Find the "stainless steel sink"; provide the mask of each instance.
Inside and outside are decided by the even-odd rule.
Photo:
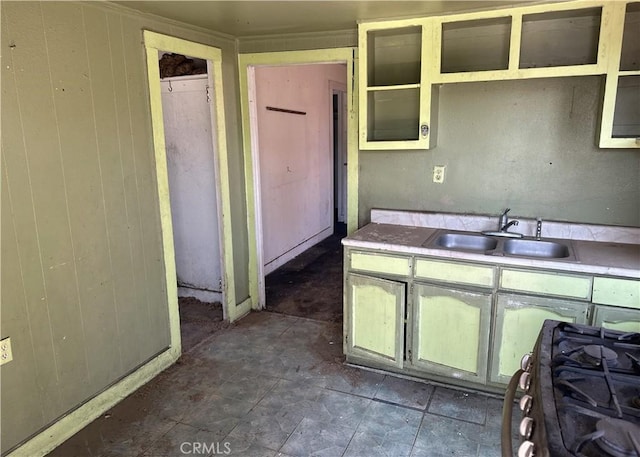
[[[469,234],[453,233],[445,233],[437,237],[433,243],[437,246],[450,249],[455,249],[484,251],[496,249],[497,244],[497,240],[486,236]]]
[[[504,242],[503,247],[504,253],[511,255],[520,256],[546,258],[564,258],[572,256],[571,255],[570,247],[562,243],[551,241],[534,240],[524,239],[509,239]]]
[[[423,246],[431,248],[470,251],[495,256],[504,256],[525,257],[543,259],[557,259],[575,262],[576,258],[569,240],[540,240],[529,238],[509,238],[488,236],[475,232],[449,231],[442,228],[426,241]]]

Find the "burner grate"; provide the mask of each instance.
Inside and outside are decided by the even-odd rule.
[[[627,333],[591,326],[546,321],[539,342],[540,394],[544,400],[544,418],[546,434],[551,455],[576,455],[586,457],[640,457],[640,362],[640,333]],[[547,395],[553,399],[547,403]]]

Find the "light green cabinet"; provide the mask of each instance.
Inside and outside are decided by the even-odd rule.
[[[519,367],[522,356],[533,349],[543,323],[546,319],[592,325],[625,331],[640,331],[640,281],[634,278],[619,278],[567,271],[559,271],[503,265],[489,262],[476,262],[362,248],[347,247],[345,251],[344,312],[344,352],[349,362],[423,378],[495,391],[502,390]]]
[[[606,277],[595,277],[593,287],[593,303],[598,304],[617,306],[636,309],[640,314],[640,281],[631,279],[614,278]]]
[[[495,281],[495,267],[484,264],[475,264],[465,263],[458,261],[451,261],[422,258],[415,259],[415,278],[424,280],[462,285],[466,285],[485,288],[493,288]]]
[[[640,64],[637,57],[640,52],[640,28],[638,24],[640,20],[640,2],[611,2],[611,21],[621,25],[611,28],[608,44],[610,50],[607,71],[605,77],[599,144],[600,148],[640,148],[640,111],[638,107],[640,103]]]
[[[640,310],[607,306],[595,305],[594,307],[593,320],[593,325],[626,332],[636,332],[640,333]]]
[[[492,294],[483,292],[450,289],[444,287],[417,283],[413,285],[412,302],[412,346],[410,359],[414,368],[439,375],[484,384],[486,379],[491,313]]]
[[[490,382],[500,384],[507,384],[512,376],[520,367],[520,361],[523,355],[532,351],[544,320],[549,319],[583,324],[587,324],[587,318],[589,303],[534,296],[499,293],[496,302],[493,330],[493,344],[491,350]]]
[[[348,273],[345,281],[344,346],[347,359],[353,356],[375,362],[381,365],[386,365],[402,369],[404,358],[404,336],[406,293],[406,287],[405,283],[356,274]]]
[[[414,19],[372,23],[364,23],[359,25],[359,49],[364,50],[360,55],[359,68],[360,107],[359,112],[359,146],[361,150],[427,149],[434,143],[431,122],[431,95],[433,90],[430,84],[424,84],[426,55],[430,52],[432,31],[431,22],[419,18]]]
[[[592,300],[594,304],[592,321],[592,325],[628,332],[640,332],[640,281],[626,278],[594,277],[593,296]]]
[[[394,276],[407,277],[411,275],[412,265],[411,258],[407,256],[400,256],[376,252],[358,251],[350,251],[346,258],[348,268],[352,271],[356,271],[368,273],[379,274],[387,276]]]
[[[359,70],[359,146],[361,150],[390,150],[427,149],[436,147],[438,100],[438,87],[443,84],[468,82],[604,75],[604,85],[599,144],[601,148],[640,148],[640,116],[637,109],[640,98],[640,68],[638,64],[640,1],[624,1],[594,0],[579,2],[559,2],[476,12],[378,22],[359,23],[358,44],[360,51]]]
[[[578,275],[554,271],[526,270],[503,268],[501,272],[499,286],[501,290],[506,290],[534,294],[582,300],[590,300],[592,292],[592,280],[591,276]]]

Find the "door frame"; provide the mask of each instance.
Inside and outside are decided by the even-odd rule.
[[[358,143],[357,120],[357,79],[355,75],[357,48],[349,48],[238,54],[240,99],[242,119],[242,130],[243,150],[249,257],[249,287],[253,309],[264,309],[266,303],[264,265],[262,243],[262,225],[260,195],[260,183],[257,141],[258,132],[252,130],[252,119],[256,119],[255,106],[255,86],[249,83],[255,78],[255,66],[280,66],[304,64],[327,64],[346,63],[347,81],[347,227],[348,234],[356,230],[358,221]]]
[[[213,88],[214,102],[211,106],[211,116],[214,151],[213,159],[215,168],[216,190],[218,201],[218,218],[221,258],[222,296],[224,318],[233,321],[246,313],[239,307],[235,306],[236,300],[234,274],[228,156],[226,136],[222,76],[222,51],[217,48],[157,33],[144,29],[143,34],[146,52],[148,81],[156,172],[156,178],[163,250],[171,339],[171,346],[180,349],[181,345],[174,242],[170,203],[160,79],[158,60],[158,51],[177,53],[206,60],[207,64],[209,85]]]

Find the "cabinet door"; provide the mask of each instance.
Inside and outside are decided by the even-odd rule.
[[[486,379],[491,311],[491,295],[486,293],[466,291],[415,283],[413,290],[413,332],[411,355],[411,362],[414,367],[425,371],[480,383],[485,383]]]
[[[347,274],[345,289],[345,301],[347,308],[345,314],[345,345],[347,356],[351,355],[372,360],[384,364],[402,368],[404,357],[404,339],[406,283],[354,274]]]
[[[594,305],[593,325],[615,330],[626,332],[636,332],[640,333],[640,310]]]
[[[491,356],[491,368],[490,381],[496,383],[507,384],[513,374],[519,369],[522,356],[527,353],[532,351],[543,323],[547,319],[584,324],[587,322],[588,303],[575,302],[564,300],[520,295],[498,294],[495,315]]]
[[[424,61],[429,49],[430,38],[433,34],[431,24],[423,19],[407,19],[383,24],[379,23],[361,24],[359,28],[359,49],[366,50],[360,55],[359,66],[359,78],[360,128],[359,143],[360,149],[428,149],[433,143],[434,136],[430,125],[432,89],[430,85],[423,84],[425,69]]]
[[[612,32],[608,38],[609,59],[605,83],[604,94],[601,117],[601,125],[599,143],[600,148],[640,148],[640,111],[638,107],[640,103],[640,64],[637,57],[640,50],[640,29],[637,24],[640,19],[640,2],[611,2],[606,6],[610,11]]]

